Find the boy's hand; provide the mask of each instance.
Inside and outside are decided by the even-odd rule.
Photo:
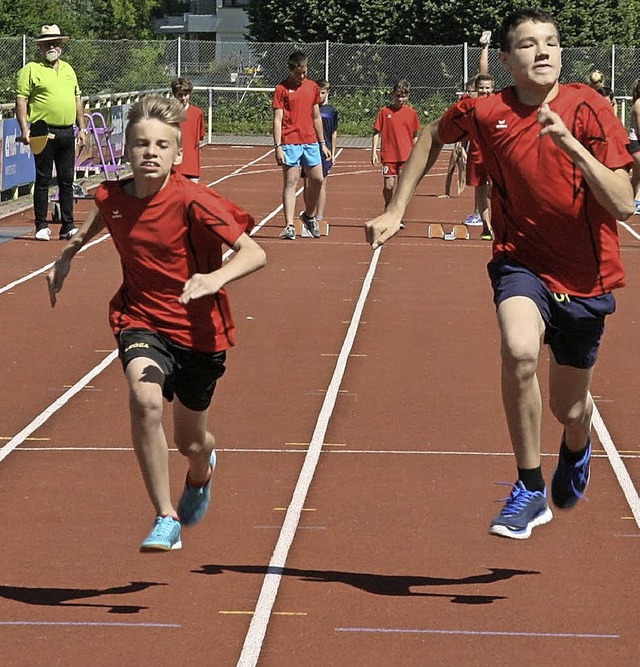
[[[214,272],[209,274],[195,274],[186,282],[179,300],[181,304],[186,305],[192,300],[217,293],[222,287],[216,273],[218,272]]]
[[[365,223],[365,235],[367,242],[371,245],[374,250],[383,244],[401,229],[401,219],[387,212],[376,218]]]
[[[53,267],[48,272],[46,276],[51,307],[55,307],[57,299],[57,293],[61,291],[64,282],[70,270],[70,260],[60,257],[55,262]]]
[[[571,144],[576,141],[575,137],[570,132],[559,115],[550,109],[549,105],[545,103],[540,106],[537,115],[537,120],[542,126],[540,133],[540,138],[548,135],[558,147],[566,151],[570,148]]]

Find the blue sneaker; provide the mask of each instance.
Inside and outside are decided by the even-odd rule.
[[[565,435],[563,435],[557,466],[552,479],[551,491],[554,504],[560,509],[569,509],[575,506],[579,500],[583,497],[589,481],[590,473],[590,461],[592,450],[590,437],[587,438],[587,445],[584,455],[576,462],[570,461],[565,452]]]
[[[188,475],[185,481],[185,486],[177,510],[182,524],[186,526],[194,525],[203,519],[208,509],[210,503],[212,480],[213,474],[216,464],[216,456],[215,451],[212,451],[210,459],[211,471],[211,476],[208,482],[204,486],[198,487],[194,487],[189,484]]]
[[[172,516],[158,516],[155,521],[154,526],[147,538],[140,544],[140,552],[151,552],[175,550],[182,548],[181,537],[181,523]]]
[[[534,492],[527,490],[523,483],[519,480],[513,485],[513,490],[508,498],[502,499],[506,503],[499,515],[490,524],[490,534],[516,539],[528,539],[534,527],[548,523],[554,517],[548,505],[545,492]]]

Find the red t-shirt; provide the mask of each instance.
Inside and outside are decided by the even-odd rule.
[[[620,257],[616,220],[596,200],[582,175],[568,155],[557,146],[550,137],[539,138],[541,127],[536,118],[538,108],[520,103],[512,87],[487,97],[462,99],[445,113],[439,124],[440,139],[449,144],[469,136],[477,141],[486,169],[492,180],[492,222],[495,238],[493,248],[494,257],[508,255],[528,268],[546,282],[552,291],[580,296],[595,296],[624,285],[624,273]],[[550,105],[578,140],[602,163],[610,169],[631,168],[632,159],[625,148],[628,141],[624,127],[612,113],[609,101],[583,84],[562,85]]]
[[[412,107],[404,105],[398,109],[388,105],[384,107],[378,112],[374,125],[374,132],[381,134],[381,151],[380,158],[382,163],[406,162],[410,155],[414,144],[414,138],[420,127],[418,115]]]
[[[205,135],[205,124],[202,110],[198,107],[190,104],[186,111],[187,119],[181,124],[183,156],[182,163],[174,167],[175,171],[188,177],[199,178],[200,174],[200,144]]]
[[[316,143],[318,139],[313,122],[313,105],[320,105],[319,89],[317,83],[305,78],[300,85],[295,86],[287,79],[276,86],[274,93],[272,107],[276,109],[282,109],[283,113],[281,143],[286,144],[299,144]]]
[[[209,273],[221,266],[223,245],[230,246],[253,225],[253,219],[243,210],[204,186],[190,181],[181,175],[173,173],[167,185],[152,197],[140,199],[125,192],[122,181],[102,182],[95,194],[95,202],[108,228],[121,261],[124,282],[110,302],[110,324],[115,335],[127,328],[146,328],[164,335],[173,342],[188,348],[205,352],[221,351],[232,346],[235,340],[235,330],[226,293],[222,288],[217,294],[196,299],[184,306],[178,300],[186,281],[195,273]]]

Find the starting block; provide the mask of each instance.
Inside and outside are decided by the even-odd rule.
[[[294,220],[294,224],[296,235],[305,238],[313,238],[312,234],[308,230],[301,220],[297,219],[298,220]],[[326,220],[322,220],[318,222],[318,224],[321,232],[321,236],[329,236],[329,224]]]
[[[440,238],[440,239],[444,238],[444,230],[442,224],[429,224],[427,230],[427,237],[430,238]]]
[[[461,224],[452,225],[451,230],[447,232],[442,224],[436,223],[428,225],[427,236],[429,238],[438,238],[446,240],[467,240],[470,238],[468,229],[465,225]]]

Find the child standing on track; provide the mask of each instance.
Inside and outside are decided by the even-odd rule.
[[[315,218],[318,223],[324,219],[326,200],[326,184],[327,178],[335,160],[335,154],[337,146],[337,135],[339,120],[338,110],[327,102],[328,96],[330,89],[330,82],[321,79],[318,83],[320,98],[320,104],[319,109],[322,121],[323,129],[323,135],[326,146],[330,154],[330,159],[322,159],[322,169],[323,179],[314,215]],[[307,179],[305,170],[303,168],[304,188],[303,195],[306,207],[308,194],[307,191]]]
[[[372,144],[371,162],[374,167],[382,161],[383,188],[382,192],[385,208],[389,205],[395,191],[397,180],[404,164],[410,155],[420,129],[420,123],[416,111],[408,105],[410,94],[411,85],[405,78],[396,82],[392,91],[392,100],[390,104],[383,107],[379,110],[374,125]],[[378,149],[381,140],[380,156],[378,156]]]
[[[181,160],[180,127],[185,113],[179,101],[149,94],[129,110],[124,149],[133,173],[132,180],[104,182],[95,193],[96,207],[70,242],[66,245],[47,277],[53,306],[77,252],[106,225],[122,262],[123,282],[110,304],[110,321],[129,388],[129,402],[133,445],[156,517],[153,529],[140,546],[141,551],[164,551],[181,548],[181,525],[193,525],[202,519],[208,509],[215,458],[213,435],[207,431],[208,410],[217,381],[224,373],[226,350],[234,344],[235,331],[224,286],[265,265],[265,253],[247,234],[254,220],[229,200],[171,170]],[[176,511],[171,499],[169,479],[168,448],[162,424],[163,398],[174,402],[173,416],[175,444],[188,461],[188,471],[182,495]],[[235,250],[232,260],[222,264],[223,243]]]
[[[272,106],[274,110],[273,135],[276,163],[282,167],[283,179],[283,208],[285,220],[285,226],[280,235],[282,239],[294,240],[296,236],[294,222],[296,189],[300,176],[301,167],[304,167],[308,184],[305,208],[300,217],[303,223],[315,239],[320,237],[320,228],[314,216],[323,179],[321,160],[331,160],[331,154],[327,147],[323,134],[322,120],[319,109],[320,97],[317,84],[307,78],[308,62],[306,55],[300,51],[295,51],[288,58],[289,76],[275,87]]]
[[[200,175],[200,161],[201,145],[206,133],[203,113],[201,109],[191,103],[191,96],[193,89],[192,81],[183,77],[177,77],[171,85],[173,95],[184,107],[186,114],[185,120],[181,123],[182,143],[182,161],[174,167],[175,171],[194,181],[198,182]]]
[[[443,145],[471,137],[477,141],[492,185],[493,260],[488,264],[501,337],[503,403],[517,467],[517,480],[499,515],[491,522],[490,533],[521,540],[530,536],[532,528],[552,520],[541,469],[540,446],[542,403],[537,374],[541,341],[551,347],[549,390],[551,410],[563,428],[557,466],[552,479],[551,494],[557,508],[572,508],[584,494],[590,473],[592,400],[589,390],[606,316],[616,309],[612,290],[624,286],[616,224],[634,213],[633,195],[628,172],[631,165],[624,128],[611,111],[609,101],[583,84],[560,85],[561,51],[558,29],[552,16],[537,9],[519,9],[504,19],[500,34],[500,58],[515,84],[490,96],[461,99],[422,132],[400,180],[396,195],[384,214],[365,224],[366,237],[375,249],[400,230],[401,217],[419,180],[434,164]]]

